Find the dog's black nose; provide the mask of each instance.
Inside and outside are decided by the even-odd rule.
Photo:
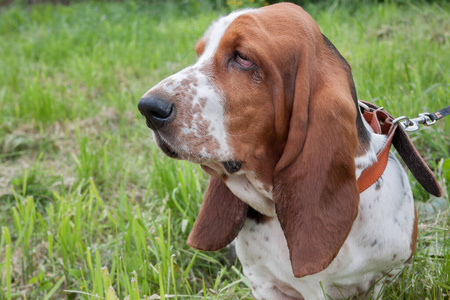
[[[145,97],[141,98],[138,104],[138,108],[141,113],[146,119],[148,127],[153,130],[157,130],[163,127],[167,123],[168,123],[173,112],[173,104],[169,103],[162,99],[156,96]]]

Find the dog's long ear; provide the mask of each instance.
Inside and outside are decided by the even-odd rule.
[[[248,209],[248,205],[243,202],[232,193],[221,178],[211,178],[198,216],[195,222],[192,230],[187,241],[188,245],[199,250],[208,251],[215,251],[223,248],[233,241],[238,234],[242,227],[246,218]]]
[[[339,57],[333,57],[333,51],[327,51],[327,56],[311,68],[313,72],[308,72],[308,62],[303,62],[297,73],[295,90],[288,136],[283,153],[274,171],[274,187],[273,194],[277,215],[288,244],[292,266],[295,277],[301,277],[317,273],[325,269],[336,256],[349,233],[358,210],[359,194],[356,182],[355,167],[355,153],[358,143],[355,123],[357,117],[355,104],[352,100],[352,89],[349,85],[349,69],[345,70]]]

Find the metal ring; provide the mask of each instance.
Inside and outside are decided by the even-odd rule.
[[[406,123],[409,123],[409,118],[405,116],[400,116],[402,117],[399,117],[393,120],[392,123],[395,124],[399,122],[404,120],[408,122]]]
[[[420,129],[419,122],[416,120],[408,120],[409,124],[404,128],[405,130],[410,132],[411,131],[416,131]]]
[[[362,102],[358,100],[358,102],[359,106],[363,108],[364,110],[369,111],[370,111],[370,110],[369,106]]]

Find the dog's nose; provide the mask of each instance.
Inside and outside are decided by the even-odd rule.
[[[156,96],[150,96],[141,98],[138,104],[138,108],[141,113],[146,119],[148,127],[153,130],[157,130],[163,127],[167,123],[168,123],[173,112],[173,104],[166,101]]]

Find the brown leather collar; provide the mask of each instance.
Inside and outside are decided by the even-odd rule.
[[[386,145],[377,153],[377,161],[362,172],[357,182],[360,193],[361,193],[376,182],[381,176],[386,168],[389,156],[389,151],[392,143],[403,160],[414,176],[424,188],[429,193],[437,197],[442,195],[441,189],[434,175],[418,152],[402,127],[397,123],[393,123],[394,118],[384,110],[369,102],[361,101],[368,109],[364,108],[363,116],[370,125],[376,134],[382,134],[387,136]]]

